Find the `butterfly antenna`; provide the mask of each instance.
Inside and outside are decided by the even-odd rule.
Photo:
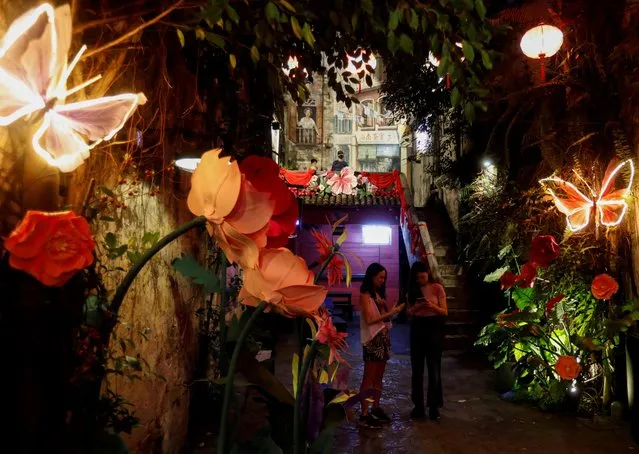
[[[591,193],[592,197],[596,197],[596,193],[593,189],[577,171],[573,169],[573,171],[577,178],[588,188]]]
[[[92,84],[101,79],[102,75],[98,75],[76,86],[71,89],[67,90],[63,88],[71,73],[79,61],[82,55],[86,50],[88,46],[83,45],[79,50],[71,62],[66,69],[62,76],[60,80],[59,87],[59,93],[64,95],[60,97],[65,97],[70,95]]]

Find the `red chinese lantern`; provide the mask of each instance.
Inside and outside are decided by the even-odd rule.
[[[545,59],[553,56],[558,52],[562,45],[563,41],[563,34],[561,30],[555,26],[542,24],[527,31],[522,38],[520,44],[522,51],[527,57],[540,60],[541,70],[541,79],[545,82]]]

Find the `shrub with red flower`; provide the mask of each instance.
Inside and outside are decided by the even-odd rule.
[[[326,308],[319,308],[316,320],[318,324],[318,329],[316,337],[319,342],[328,346],[330,350],[328,362],[330,366],[336,359],[340,363],[346,363],[339,353],[340,350],[345,350],[348,346],[345,340],[347,333],[342,333],[337,330],[332,321],[330,314]]]
[[[560,246],[552,235],[539,235],[533,239],[529,255],[529,259],[543,269],[547,268],[553,261],[559,257],[560,253]]]
[[[522,266],[520,273],[517,277],[517,283],[520,288],[532,288],[535,280],[537,276],[537,271],[536,267],[534,263],[528,262]]]
[[[273,214],[270,220],[267,232],[267,247],[272,248],[283,247],[287,245],[289,236],[294,233],[299,214],[297,199],[279,176],[280,168],[271,158],[255,156],[249,156],[241,162],[240,169],[250,183],[261,193],[269,194],[271,199],[274,203]]]
[[[557,373],[562,379],[567,380],[571,380],[576,379],[579,375],[581,371],[581,367],[574,356],[560,356],[559,357],[555,365],[555,369]]]
[[[328,264],[326,269],[327,273],[327,279],[329,287],[340,284],[342,279],[342,271],[345,265],[342,257],[335,255]],[[319,263],[324,263],[332,252],[333,246],[329,238],[323,233],[313,229],[311,232],[316,241],[316,246],[320,254]]]
[[[546,316],[550,316],[551,313],[557,304],[562,301],[565,297],[563,294],[559,294],[547,302],[546,307]]]
[[[9,263],[12,267],[26,272],[45,285],[58,287],[63,285],[79,271],[91,265],[94,260],[95,243],[92,237],[89,225],[86,219],[70,211],[49,213],[37,211],[28,211],[21,222],[5,241],[5,247],[9,253]]]
[[[509,313],[499,314],[497,315],[496,320],[497,324],[501,327],[515,327],[517,326],[517,322],[509,320],[509,317],[516,314],[520,313],[520,309],[517,309]]]
[[[604,273],[597,276],[593,279],[591,287],[591,291],[594,297],[598,299],[605,300],[611,299],[614,294],[616,294],[619,289],[618,282],[614,278],[609,275]]]
[[[500,278],[501,290],[505,290],[509,289],[514,286],[518,279],[518,276],[513,273],[510,271],[506,271]]]

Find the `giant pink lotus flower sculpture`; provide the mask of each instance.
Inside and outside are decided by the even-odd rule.
[[[343,194],[348,195],[352,195],[356,193],[357,182],[357,178],[354,174],[354,171],[349,167],[345,167],[338,173],[334,173],[327,181],[327,183],[331,188],[332,193],[336,195]]]

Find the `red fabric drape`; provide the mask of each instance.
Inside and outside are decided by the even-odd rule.
[[[380,189],[384,189],[392,186],[400,182],[399,177],[399,172],[400,171],[396,170],[391,173],[376,173],[362,172],[361,175],[368,178],[369,182],[371,183]],[[400,183],[398,187],[402,187]]]
[[[280,174],[288,184],[296,186],[307,186],[310,182],[312,177],[315,173],[315,170],[311,169],[304,172],[298,171],[291,171],[286,169],[280,168]]]

